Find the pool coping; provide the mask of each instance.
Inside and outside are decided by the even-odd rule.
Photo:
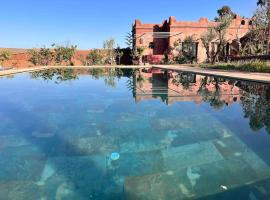
[[[216,70],[214,69],[203,69],[198,67],[194,67],[181,65],[139,65],[141,66],[129,65],[131,66],[125,65],[121,66],[117,65],[114,65],[110,66],[51,66],[31,67],[19,69],[12,69],[8,70],[0,71],[0,76],[5,76],[20,73],[38,71],[42,70],[51,69],[62,69],[66,68],[79,69],[103,68],[131,68],[136,69],[149,68],[153,67],[163,69],[180,71],[185,72],[189,72],[198,74],[203,75],[207,75],[216,76],[233,79],[238,79],[242,80],[258,82],[265,83],[270,83],[270,73],[245,72],[235,71]]]
[[[17,69],[12,69],[0,71],[0,77],[3,76],[13,75],[15,74],[29,72],[39,71],[43,70],[54,69],[71,69],[69,68],[76,69],[83,69],[100,68],[121,68],[125,69],[130,68],[137,69],[146,68],[150,68],[153,66],[121,66],[115,65],[117,66],[46,66],[32,67]]]

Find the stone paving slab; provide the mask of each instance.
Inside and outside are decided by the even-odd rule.
[[[250,185],[245,185],[241,187],[236,188],[231,190],[225,191],[221,193],[211,195],[200,198],[198,199],[201,200],[229,200],[233,199],[246,200],[269,200],[270,198],[270,193],[269,195],[270,187],[269,189],[270,184],[270,180],[269,179],[265,179],[267,180],[260,181]]]
[[[142,152],[134,153],[125,153],[121,154],[120,160],[112,161],[108,158],[107,164],[107,168],[110,174],[121,176],[129,176],[144,175],[159,172],[163,170],[163,161],[162,154],[160,150],[155,151]]]
[[[35,183],[36,182],[26,181],[0,181],[0,199],[3,200],[17,200],[36,199],[42,199],[43,195],[45,196],[40,189]]]
[[[247,145],[242,142],[238,138],[234,136],[229,136],[231,137],[220,138],[213,141],[213,143],[218,150],[225,159],[227,159],[231,157],[241,157],[245,152],[250,151],[247,146]]]
[[[223,157],[216,148],[213,144],[212,142],[199,142],[201,143],[196,143],[189,145],[181,146],[167,149],[162,151],[163,160],[164,164],[164,171],[176,170],[193,166],[202,165],[202,164],[215,162],[221,160],[223,160]]]
[[[107,162],[105,162],[109,159],[102,155],[96,155],[94,156],[72,156],[74,157],[67,156],[55,157],[49,158],[45,166],[39,181],[36,183],[51,193],[56,194],[58,190],[62,191],[68,191],[67,197],[63,199],[76,199],[80,200],[99,199],[120,199],[111,197],[115,196],[122,195],[124,178],[116,174],[110,173],[113,172],[108,169]],[[80,195],[75,197],[72,195]]]
[[[264,173],[259,175],[255,172],[258,170],[262,170],[261,168],[255,168],[245,161],[245,159],[239,158],[231,158],[228,159],[187,168],[164,173],[152,174],[153,175],[134,177],[127,177],[125,180],[125,185],[124,187],[127,199],[131,200],[135,199],[138,200],[142,199],[147,200],[154,200],[158,199],[162,200],[171,199],[195,199],[206,196],[224,192],[224,189],[221,188],[222,185],[227,186],[229,190],[253,183],[270,177],[269,167],[263,168]],[[252,158],[251,162],[258,162],[258,157],[251,156]]]
[[[159,199],[163,200],[170,199],[192,199],[224,192],[224,189],[221,188],[222,185],[227,186],[229,190],[252,184],[265,179],[270,178],[270,167],[241,141],[236,137],[226,133],[223,138],[217,139],[210,141],[168,149],[162,151],[163,159],[163,171],[155,174],[150,174],[143,176],[132,176],[126,177],[124,186],[127,199],[134,199],[138,200],[143,199],[150,200]]]
[[[38,180],[45,164],[47,158],[41,155],[19,156],[14,156],[6,155],[2,154],[1,156],[0,154],[0,181],[23,181],[21,180],[28,181],[34,181]]]

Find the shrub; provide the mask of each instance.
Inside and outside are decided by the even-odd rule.
[[[132,55],[133,64],[137,65],[141,65],[143,62],[143,57],[144,51],[147,49],[144,47],[136,47],[134,50],[133,48]]]
[[[54,48],[54,52],[55,60],[56,64],[63,65],[73,65],[72,61],[72,57],[73,57],[76,51],[77,47],[75,44],[75,46],[71,45],[72,46],[66,45],[68,46],[56,46],[58,47]]]
[[[97,65],[102,64],[102,56],[100,52],[101,51],[94,49],[96,50],[91,51],[88,55],[86,59],[87,65]]]
[[[163,64],[169,64],[170,62],[170,60],[169,55],[166,51],[163,56]]]
[[[5,61],[10,59],[11,57],[11,52],[7,50],[2,50],[4,51],[0,51],[0,64],[1,64]]]
[[[170,54],[166,51],[163,56],[163,61],[162,59],[163,63],[164,64],[174,64],[174,60],[173,55]]]
[[[44,47],[43,48],[37,49],[31,49],[27,52],[30,58],[29,57],[29,61],[35,65],[43,66],[47,66],[48,65],[53,61],[54,56],[52,50],[48,48]]]

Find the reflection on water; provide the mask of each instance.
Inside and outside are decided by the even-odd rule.
[[[87,200],[135,200],[202,199],[207,200],[228,199],[267,200],[270,195],[270,144],[269,129],[270,119],[270,86],[265,84],[171,71],[165,71],[153,68],[140,70],[128,69],[97,68],[97,69],[80,69],[48,70],[26,74],[19,74],[9,78],[3,77],[0,82],[0,199],[11,200],[31,199],[62,200],[66,199]],[[111,155],[118,155],[116,159]]]
[[[110,68],[103,68],[83,69],[78,69],[74,70],[74,69],[69,68],[67,69],[55,69],[45,70],[33,72],[31,74],[31,78],[36,79],[42,79],[46,81],[55,81],[56,85],[62,82],[75,80],[79,78],[79,75],[91,75],[92,79],[99,80],[100,78],[104,78],[105,84],[108,86],[112,87],[116,87],[116,79],[119,79],[124,76],[129,77],[132,75],[134,70],[130,69]]]
[[[250,127],[255,131],[264,128],[270,133],[270,84],[265,84],[240,80],[235,80],[218,77],[197,75],[193,73],[179,72],[173,72],[156,69],[152,69],[150,70],[145,70],[135,73],[133,80],[134,82],[134,97],[137,102],[154,98],[159,98],[168,105],[170,105],[176,102],[187,101],[192,101],[197,104],[208,103],[213,109],[218,110],[235,103],[240,103],[243,109],[245,118],[249,118],[250,122]]]
[[[63,70],[59,69],[54,69],[52,70],[47,70],[32,72],[31,74],[31,78],[35,79],[40,78],[44,79],[42,80],[50,81],[54,80],[56,84],[58,84],[65,81],[75,80],[78,79],[78,75],[71,69],[67,69]]]

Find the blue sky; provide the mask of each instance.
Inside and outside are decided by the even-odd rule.
[[[171,15],[176,16],[178,20],[198,20],[202,15],[212,20],[216,15],[216,10],[223,5],[229,5],[233,11],[238,13],[243,16],[250,17],[256,8],[256,0],[174,0],[165,0],[161,1],[147,0],[96,0],[5,0],[1,0],[0,25],[0,47],[15,47],[24,48],[39,47],[44,45],[48,46],[53,43],[62,44],[69,43],[78,45],[80,49],[98,48],[102,46],[102,41],[110,37],[115,38],[118,44],[123,47],[125,46],[125,34],[131,30],[131,25],[136,18],[140,19],[144,22],[160,23]]]

